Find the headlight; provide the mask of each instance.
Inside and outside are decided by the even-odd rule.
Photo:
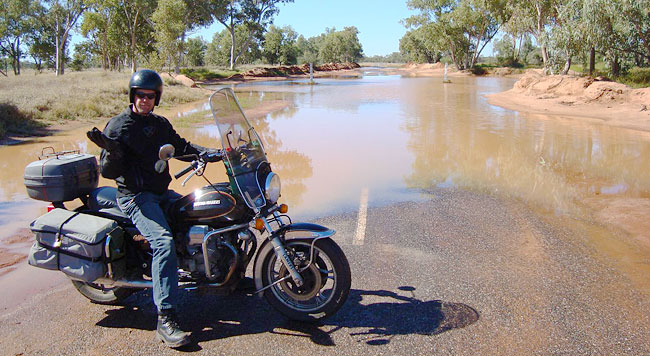
[[[276,203],[280,196],[281,188],[281,184],[279,176],[272,172],[267,175],[265,186],[265,196],[268,202],[272,203]]]

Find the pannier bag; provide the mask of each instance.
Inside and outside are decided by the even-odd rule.
[[[56,208],[32,222],[30,226],[36,240],[30,250],[28,261],[30,265],[51,270],[60,270],[73,279],[89,282],[93,282],[98,278],[106,276],[114,279],[113,270],[123,271],[122,265],[125,261],[123,230],[113,220],[63,209]]]

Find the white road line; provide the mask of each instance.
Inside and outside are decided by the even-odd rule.
[[[368,198],[368,188],[364,187],[361,193],[359,210],[358,217],[356,232],[354,240],[352,245],[363,245],[365,237],[366,225],[367,218]]]

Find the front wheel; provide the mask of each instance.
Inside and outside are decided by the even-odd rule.
[[[134,293],[134,289],[116,287],[110,288],[106,288],[98,284],[84,282],[75,280],[71,280],[72,283],[77,290],[85,297],[92,301],[93,303],[105,305],[118,305],[125,299]]]
[[[265,298],[275,309],[290,319],[304,321],[316,321],[330,316],[337,312],[346,300],[351,286],[351,277],[349,264],[342,250],[332,239],[317,240],[314,246],[313,260],[310,265],[312,239],[294,239],[286,241],[284,246],[290,258],[300,273],[304,281],[303,285],[299,287],[293,282],[288,271],[284,265],[277,257],[271,244],[267,244],[260,253],[261,266],[260,270],[263,286],[267,286],[283,280],[264,291]]]

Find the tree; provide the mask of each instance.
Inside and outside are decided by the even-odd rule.
[[[114,70],[121,57],[125,57],[125,49],[128,45],[127,34],[124,30],[124,17],[118,2],[113,0],[109,0],[103,1],[99,0],[91,4],[91,10],[86,12],[81,25],[81,34],[88,39],[89,44],[88,48],[92,54],[99,57],[103,70]]]
[[[424,25],[420,27],[409,31],[400,39],[400,52],[405,56],[408,61],[419,63],[434,63],[439,61],[444,50],[444,44],[439,41],[440,37],[434,36],[430,25]]]
[[[271,64],[296,64],[299,51],[296,42],[298,36],[296,32],[289,26],[281,28],[271,25],[264,38],[262,54],[267,61]]]
[[[561,0],[514,0],[509,3],[513,8],[512,17],[520,20],[521,24],[521,28],[532,34],[536,41],[540,46],[544,67],[547,68],[549,60],[548,47],[549,34],[547,32],[556,14],[556,5]]]
[[[70,33],[83,13],[87,8],[87,4],[82,0],[47,0],[50,6],[49,10],[49,14],[55,19],[56,27],[55,39],[56,53],[55,65],[56,75],[63,75],[65,64],[64,57],[67,46]]]
[[[156,0],[118,0],[118,4],[123,11],[125,20],[124,23],[127,30],[130,41],[128,48],[128,56],[131,61],[131,70],[134,74],[137,70],[137,61],[138,53],[141,52],[143,47],[150,47],[153,43],[153,23],[150,19],[151,15],[155,9],[156,5]]]
[[[205,59],[207,48],[207,44],[200,38],[191,38],[187,40],[186,47],[186,59],[190,66],[203,66],[205,63]]]
[[[410,17],[404,21],[407,27],[416,28],[428,25],[430,33],[446,44],[446,51],[458,69],[468,69],[473,67],[478,59],[481,52],[498,31],[500,24],[507,21],[508,14],[504,2],[500,0],[408,0],[409,9],[419,10],[421,14]]]
[[[276,5],[282,3],[293,2],[293,0],[216,0],[212,2],[212,13],[214,18],[225,27],[230,35],[231,44],[230,51],[230,69],[233,70],[238,59],[249,46],[254,37],[261,39],[265,28],[272,23],[273,16],[279,11]],[[247,33],[242,40],[238,42],[236,34],[238,28],[245,29]]]
[[[21,41],[24,41],[34,29],[33,20],[40,4],[32,0],[0,0],[0,31],[0,52],[10,58],[14,74],[20,76],[21,68],[20,60],[24,55],[21,45]]]
[[[184,45],[185,47],[185,39],[188,32],[190,32],[199,27],[206,26],[212,23],[212,20],[210,4],[210,0],[184,0],[185,6],[185,11],[181,14],[182,22],[186,25],[180,37],[180,44],[178,50],[179,52],[175,69],[175,72],[178,74],[183,55],[185,52]]]
[[[333,28],[326,31],[326,35],[320,44],[319,53],[319,59],[323,62],[353,62],[359,60],[363,55],[362,46],[358,38],[359,30],[353,26],[351,27],[345,27],[343,31],[337,31]]]
[[[319,42],[325,37],[323,35],[316,37],[312,37],[306,40],[303,35],[299,35],[296,41],[296,45],[298,53],[297,63],[318,63]]]
[[[32,31],[29,32],[25,42],[29,48],[29,53],[34,61],[36,70],[41,71],[44,64],[49,68],[55,68],[56,48],[56,22],[54,17],[48,15],[47,9],[42,6],[38,6],[32,21]]]
[[[211,65],[222,66],[230,66],[232,42],[230,33],[226,28],[220,32],[214,35],[212,40],[208,45],[206,53],[206,62]],[[236,64],[251,63],[262,56],[259,51],[259,43],[257,38],[254,38],[248,42],[248,46],[241,50],[241,54],[237,57]],[[236,31],[235,36],[237,43],[242,43],[249,34],[249,30],[245,26],[240,26]]]
[[[152,16],[152,20],[154,23],[155,37],[159,50],[159,55],[170,64],[176,64],[175,73],[179,74],[179,67],[178,63],[180,59],[180,53],[182,49],[182,43],[181,36],[184,36],[185,28],[184,15],[186,11],[186,6],[183,0],[159,0],[158,5]]]

